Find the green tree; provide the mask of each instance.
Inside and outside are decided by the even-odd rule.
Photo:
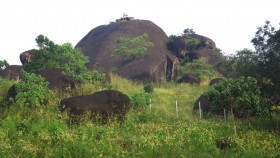
[[[0,60],[0,69],[3,69],[7,67],[8,66],[9,66],[8,62],[5,60]]]
[[[119,55],[120,54],[124,55],[125,57],[125,61],[129,61],[128,62],[135,60],[138,57],[146,53],[148,48],[153,46],[154,44],[148,40],[148,36],[147,34],[143,34],[143,35],[135,37],[131,39],[122,37],[117,38],[116,41],[117,46],[116,44],[115,54]]]
[[[276,30],[275,29],[271,24],[269,21],[266,21],[264,26],[263,27],[259,27],[254,37],[251,42],[252,42],[255,48],[257,54],[258,70],[259,77],[258,79],[260,83],[261,87],[261,89],[265,98],[272,102],[272,103],[276,101],[280,102],[280,76],[279,78],[280,70],[280,29]]]
[[[195,31],[192,29],[188,28],[183,31],[183,32],[185,36],[189,36],[190,35],[195,34]]]
[[[224,108],[228,110],[232,116],[237,115],[242,117],[255,116],[253,115],[260,116],[268,115],[270,111],[268,106],[261,103],[260,90],[257,83],[257,80],[251,77],[240,77],[236,79],[226,79],[211,87],[204,95],[213,103],[213,108],[212,110],[217,112],[222,111]],[[235,109],[235,114],[234,112]]]
[[[98,72],[89,72],[86,67],[86,63],[90,62],[89,61],[88,57],[85,56],[80,50],[73,48],[73,47],[70,43],[66,43],[61,45],[56,44],[43,35],[40,35],[36,38],[36,42],[39,48],[39,50],[35,50],[34,54],[32,54],[32,62],[27,63],[23,65],[24,71],[36,73],[45,69],[58,69],[62,70],[63,74],[79,82],[84,82],[85,80],[89,80],[93,81],[95,76],[96,77],[101,77],[95,74]],[[102,74],[103,78],[105,81],[105,76],[106,75]]]

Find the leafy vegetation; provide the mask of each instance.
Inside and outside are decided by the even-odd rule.
[[[275,104],[279,104],[280,82],[278,74],[280,74],[280,29],[276,30],[270,23],[271,22],[267,21],[263,27],[259,27],[254,37],[251,42],[252,42],[256,50],[252,50],[244,49],[239,51],[228,60],[223,66],[227,72],[231,72],[229,76],[248,76],[256,78],[261,89],[261,93],[266,102],[270,103],[271,105]]]
[[[202,58],[203,59],[194,60],[191,62],[185,63],[187,64],[181,65],[178,69],[178,74],[177,79],[178,79],[184,75],[190,73],[201,79],[206,78],[214,78],[219,76],[220,74],[209,64]]]
[[[10,65],[8,63],[6,60],[5,60],[0,60],[0,70],[5,68]]]
[[[28,73],[24,71],[22,71],[22,78],[20,82],[16,83],[15,88],[16,88],[16,92],[15,105],[18,106],[27,106],[29,107],[46,105],[52,94],[48,88],[48,84],[43,77],[37,75],[33,73]]]
[[[58,69],[62,70],[64,75],[73,79],[78,82],[93,81],[99,81],[100,79],[105,80],[105,74],[100,74],[95,71],[90,71],[86,68],[86,64],[90,60],[79,50],[74,48],[70,43],[66,43],[62,45],[56,44],[43,35],[39,35],[36,39],[36,42],[40,50],[35,50],[34,54],[32,54],[32,62],[24,63],[23,67],[27,72],[31,72],[36,73],[42,70],[49,69]]]
[[[152,100],[152,106],[133,107],[128,114],[126,120],[122,126],[115,122],[112,122],[106,126],[96,123],[92,123],[89,117],[85,116],[79,124],[72,124],[68,122],[68,116],[64,115],[59,112],[55,101],[50,101],[48,106],[32,106],[32,108],[25,106],[21,108],[14,106],[7,108],[0,108],[0,144],[1,148],[0,157],[4,157],[8,155],[12,157],[250,157],[254,156],[261,157],[274,157],[279,155],[280,139],[277,128],[277,117],[267,118],[270,122],[270,126],[262,119],[258,120],[254,119],[245,121],[236,119],[236,124],[237,136],[234,133],[231,119],[226,122],[219,118],[200,120],[196,115],[192,115],[192,103],[205,91],[203,87],[186,84],[177,85],[172,83],[163,83],[159,86],[155,87],[154,91],[150,96]],[[143,86],[140,82],[135,82],[112,75],[111,77],[113,89],[116,89],[130,96],[143,91]],[[230,143],[231,145],[222,149],[216,143]],[[178,118],[176,114],[175,101],[178,100]],[[258,126],[263,123],[267,126]]]
[[[148,40],[148,36],[147,34],[143,34],[143,35],[138,36],[131,39],[122,37],[117,38],[116,41],[117,47],[116,45],[115,53],[113,54],[120,55],[124,55],[125,59],[125,61],[129,62],[134,60],[138,58],[140,56],[146,53],[146,52],[148,48],[153,46],[154,44]]]
[[[217,112],[223,111],[224,107],[232,116],[236,115],[240,117],[246,118],[250,116],[266,116],[270,114],[269,107],[261,103],[260,91],[256,79],[250,77],[244,78],[245,77],[240,77],[236,79],[225,79],[219,83],[214,85],[210,89],[205,95],[213,104],[213,110]]]

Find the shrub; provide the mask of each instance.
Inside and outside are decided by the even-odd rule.
[[[148,83],[144,83],[144,88],[143,88],[146,93],[153,93],[154,89],[154,87],[152,83],[150,82]]]
[[[132,94],[130,98],[133,105],[133,106],[137,107],[141,107],[145,106],[149,104],[150,95],[148,93],[144,92],[137,92],[133,94]]]
[[[261,104],[260,90],[255,79],[251,77],[240,77],[236,79],[226,79],[217,84],[216,84],[210,88],[210,89],[205,95],[213,104],[213,110],[217,111],[221,111],[224,107],[226,109],[233,115],[235,112],[235,115],[242,117],[246,117],[255,115],[260,116],[268,115],[270,111],[268,106]]]
[[[43,77],[37,75],[33,73],[27,73],[26,71],[22,71],[22,80],[18,83],[15,85],[17,94],[15,100],[15,104],[17,105],[21,105],[28,106],[30,107],[43,105],[47,103],[47,102],[51,97],[51,93],[49,89],[48,88],[48,84]]]

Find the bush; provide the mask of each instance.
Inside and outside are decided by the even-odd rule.
[[[138,107],[143,107],[149,104],[150,95],[148,93],[144,92],[137,92],[133,94],[132,94],[130,98],[133,105],[133,106]]]
[[[264,116],[269,115],[270,111],[270,107],[267,106],[261,103],[260,90],[255,79],[251,77],[240,77],[236,79],[226,79],[211,87],[209,91],[205,95],[213,104],[213,110],[218,112],[223,110],[223,108],[227,109],[230,113],[240,117],[257,116]]]
[[[22,71],[22,80],[18,83],[15,85],[17,94],[15,100],[15,104],[18,105],[22,105],[31,107],[38,106],[46,104],[51,97],[51,93],[49,89],[48,88],[48,84],[43,77],[37,75],[33,73],[27,73],[26,71]]]
[[[179,78],[186,74],[191,73],[195,75],[197,77],[201,79],[204,77],[208,77],[212,78],[220,75],[219,74],[210,64],[209,64],[203,59],[197,59],[199,60],[194,60],[191,62],[186,63],[186,64],[179,67],[178,72],[178,78]]]
[[[151,93],[149,94],[153,93],[154,89],[154,87],[152,83],[150,81],[149,83],[145,83],[144,86],[144,88],[143,88],[146,93]]]

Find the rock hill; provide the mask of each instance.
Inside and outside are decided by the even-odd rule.
[[[126,20],[119,22],[111,22],[110,24],[106,25],[99,26],[91,30],[86,36],[81,39],[75,47],[80,49],[83,53],[89,57],[90,61],[88,65],[89,68],[94,69],[110,72],[114,69],[114,72],[124,77],[135,79],[143,79],[147,78],[155,81],[172,80],[175,76],[175,71],[178,64],[178,60],[167,48],[168,37],[165,33],[161,28],[150,21],[144,20]],[[116,47],[116,40],[118,37],[133,38],[141,35],[145,33],[148,35],[148,40],[154,44],[154,46],[148,48],[146,53],[131,62],[127,63],[117,60],[112,57]]]

